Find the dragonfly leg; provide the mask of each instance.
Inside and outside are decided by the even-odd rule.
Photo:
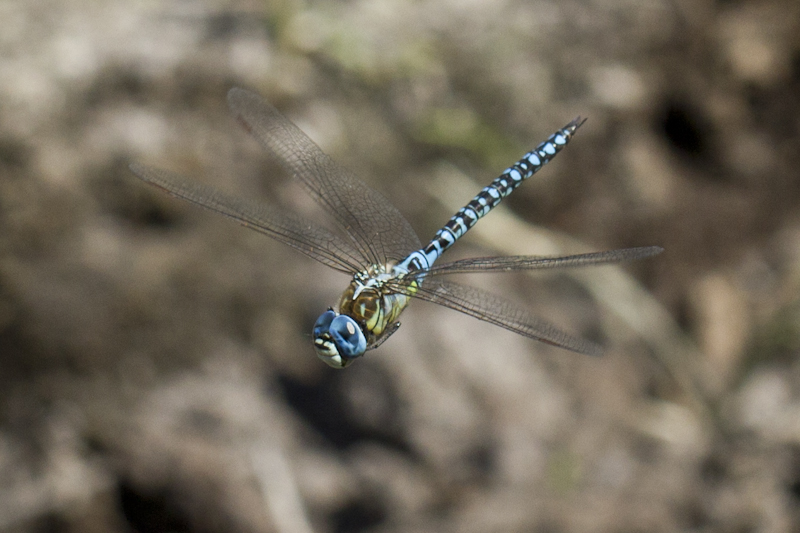
[[[380,346],[394,333],[395,333],[402,323],[396,321],[395,323],[388,325],[384,333],[376,340],[374,344],[370,345],[366,348],[367,351],[378,348]]]

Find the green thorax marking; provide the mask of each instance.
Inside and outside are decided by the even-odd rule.
[[[391,290],[387,282],[398,279],[397,273],[393,272],[394,263],[382,265],[372,265],[365,270],[355,275],[349,286],[343,293],[339,303],[339,312],[352,318],[361,326],[367,338],[368,347],[381,337],[389,325],[394,324],[409,302],[409,296]],[[418,282],[414,281],[408,286],[412,290],[416,288]]]

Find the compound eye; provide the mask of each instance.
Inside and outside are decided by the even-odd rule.
[[[347,358],[354,358],[363,355],[366,349],[366,340],[364,334],[358,324],[351,317],[344,315],[338,315],[331,322],[329,328],[330,335],[337,347],[341,356]]]
[[[331,323],[337,316],[335,312],[331,310],[329,310],[320,315],[320,316],[315,323],[312,332],[313,338],[318,338],[329,331]]]

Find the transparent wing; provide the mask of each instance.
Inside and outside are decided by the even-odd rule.
[[[556,257],[523,256],[471,258],[435,266],[427,271],[414,272],[392,283],[392,289],[416,298],[442,305],[533,339],[576,352],[592,355],[600,355],[603,349],[592,342],[567,334],[554,326],[532,315],[525,309],[500,297],[479,289],[439,279],[440,276],[452,274],[502,272],[524,270],[566,268],[605,264],[645,258],[664,252],[662,247],[650,246]],[[409,289],[408,284],[413,280],[421,281],[421,285],[415,289]]]
[[[419,239],[407,221],[387,199],[340,167],[328,156],[302,131],[257,94],[238,88],[232,88],[228,94],[228,103],[233,113],[268,151],[274,154],[288,173],[301,182],[317,202],[334,217],[350,238],[366,264],[384,263],[389,259],[400,260],[421,247]]]
[[[573,268],[578,267],[615,263],[646,258],[663,252],[663,248],[656,246],[649,246],[614,250],[557,257],[535,256],[514,256],[470,258],[437,265],[428,270],[411,274],[420,279],[451,274],[501,272],[527,270]]]
[[[399,281],[392,285],[392,289],[416,298],[444,306],[533,339],[578,353],[597,356],[602,354],[602,349],[599,345],[571,335],[532,315],[523,308],[509,301],[482,290],[448,281],[433,278],[425,281],[416,291],[410,290],[406,284]]]
[[[319,226],[313,224],[296,215],[278,210],[267,205],[228,195],[212,187],[189,180],[177,174],[163,170],[134,163],[130,165],[130,170],[142,180],[163,190],[172,195],[231,218],[245,226],[265,234],[298,250],[308,256],[326,265],[342,272],[352,274],[362,269],[361,255],[349,242]]]

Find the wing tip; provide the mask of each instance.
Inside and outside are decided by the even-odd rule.
[[[255,106],[264,105],[265,101],[260,95],[252,91],[239,87],[233,86],[227,93],[226,99],[229,107],[235,115],[240,116],[244,110],[250,109]]]
[[[136,161],[128,162],[128,169],[135,175],[139,178],[143,180],[147,180],[146,175],[147,171],[149,167]]]
[[[239,87],[233,86],[227,93],[227,101],[230,103],[237,101],[245,96],[251,92]]]
[[[597,344],[592,343],[588,343],[585,350],[580,353],[593,357],[601,357],[605,354],[605,349],[601,346]]]

